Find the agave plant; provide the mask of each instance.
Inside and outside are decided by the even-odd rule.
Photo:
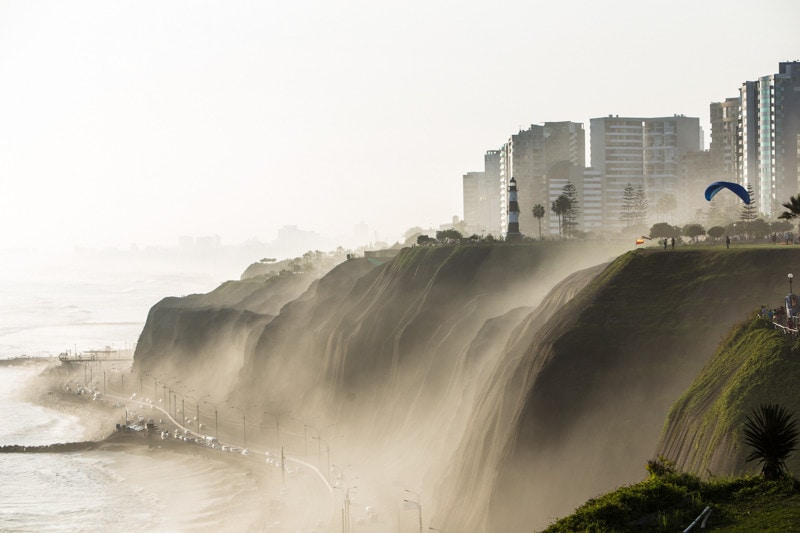
[[[745,423],[744,436],[744,442],[754,449],[746,459],[747,463],[756,459],[762,466],[762,474],[765,479],[770,480],[778,479],[783,473],[787,471],[785,461],[797,448],[799,431],[796,422],[787,410],[776,404],[762,404],[758,409],[753,411],[752,416],[748,416]]]

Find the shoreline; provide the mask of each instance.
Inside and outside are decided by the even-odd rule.
[[[274,474],[262,457],[235,455],[173,438],[162,438],[160,431],[118,431],[115,424],[124,422],[124,407],[111,407],[107,401],[92,401],[92,395],[67,392],[65,378],[56,373],[61,364],[56,361],[55,365],[42,363],[26,383],[22,397],[27,402],[74,417],[82,425],[85,441],[38,445],[8,445],[0,447],[0,453],[60,454],[99,459],[98,466],[114,482],[125,483],[125,489],[137,494],[146,494],[153,503],[146,511],[155,524],[147,527],[147,531],[270,531],[268,524],[280,531],[278,524],[286,515],[281,513],[284,503],[276,504],[282,497],[279,475]]]

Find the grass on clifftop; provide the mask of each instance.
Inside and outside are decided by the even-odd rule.
[[[692,531],[744,532],[759,531],[780,533],[800,530],[800,481],[789,477],[770,482],[756,476],[706,482],[693,475],[677,473],[668,467],[659,474],[653,474],[653,469],[648,466],[652,476],[646,480],[590,500],[571,515],[556,522],[546,529],[544,533],[666,532],[684,531],[708,505],[712,509],[704,530],[698,524]],[[665,464],[657,461],[656,468]]]

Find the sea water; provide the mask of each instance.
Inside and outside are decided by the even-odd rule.
[[[165,504],[165,492],[180,495],[174,484],[203,486],[211,476],[218,483],[219,473],[205,471],[185,458],[179,458],[167,467],[145,455],[96,451],[67,453],[0,453],[0,531],[29,532],[64,531],[177,531],[193,529],[191,520],[175,516]],[[91,267],[85,264],[74,268],[60,263],[46,264],[38,263],[0,271],[0,360],[21,356],[54,356],[65,350],[81,351],[109,347],[115,350],[133,349],[144,324],[149,308],[163,297],[210,291],[215,287],[214,274],[148,273]],[[45,446],[49,444],[81,441],[88,437],[79,417],[28,402],[25,398],[42,366],[0,366],[0,445]],[[152,472],[151,478],[132,480],[123,478],[114,464],[122,460],[129,471]],[[158,473],[169,471],[172,484],[158,480]],[[192,508],[188,501],[188,510],[197,514],[203,510]]]
[[[108,466],[114,461],[114,454],[106,452],[78,452],[74,453],[0,453],[0,531],[101,531],[142,530],[158,528],[159,518],[153,496],[140,488],[123,482]],[[38,446],[83,440],[85,431],[78,417],[29,403],[20,399],[42,368],[38,366],[0,366],[0,445],[19,445]]]

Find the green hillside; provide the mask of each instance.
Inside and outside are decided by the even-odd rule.
[[[674,531],[684,529],[708,505],[713,511],[706,529],[714,531],[800,531],[800,482],[793,478],[777,482],[768,482],[753,474],[758,472],[758,465],[745,461],[750,450],[743,442],[744,419],[761,404],[777,403],[787,408],[797,419],[800,414],[800,341],[777,331],[768,320],[755,315],[735,326],[683,396],[675,403],[668,416],[659,452],[665,455],[668,467],[664,475],[653,475],[648,479],[590,500],[572,514],[549,527],[546,532],[604,531]],[[800,453],[794,453],[787,461],[788,470],[796,476],[800,472]],[[664,461],[649,464],[651,473],[663,471]],[[676,473],[671,459],[677,459],[680,469],[693,473]]]
[[[562,519],[545,529],[544,533],[563,533],[590,532],[594,533],[653,532],[665,532],[684,531],[708,506],[712,510],[703,530],[697,524],[692,531],[707,531],[741,533],[756,531],[780,533],[800,530],[800,482],[792,478],[768,483],[758,476],[705,482],[693,475],[673,473],[655,477],[617,490],[589,501],[570,516]]]
[[[754,465],[746,465],[744,460],[750,451],[742,443],[742,429],[745,417],[761,404],[774,403],[782,405],[797,418],[800,414],[800,341],[774,329],[768,320],[755,316],[734,328],[685,393],[673,406],[668,416],[658,452],[674,462],[683,470],[704,476],[735,475],[756,471]],[[786,463],[791,472],[800,476],[800,454],[796,454]]]

